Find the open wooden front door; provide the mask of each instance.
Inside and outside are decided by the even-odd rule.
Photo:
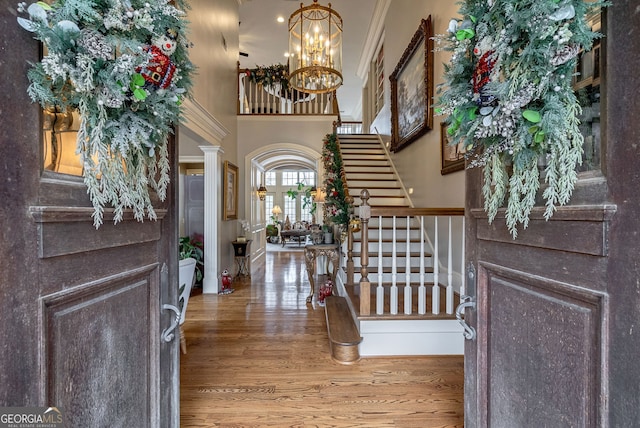
[[[465,343],[465,427],[623,427],[640,426],[640,366],[636,361],[640,351],[638,312],[640,308],[638,234],[640,230],[640,137],[638,121],[640,106],[638,101],[640,54],[640,17],[636,0],[615,0],[603,18],[604,37],[601,48],[605,55],[600,67],[601,101],[600,115],[602,160],[595,170],[582,173],[570,205],[559,209],[547,223],[537,210],[529,226],[513,241],[504,224],[504,216],[490,225],[482,208],[481,175],[479,170],[467,170],[467,259],[473,268],[468,279],[468,294],[477,301],[475,309],[466,309],[465,318],[478,335]]]
[[[66,427],[161,427],[179,425],[178,374],[178,340],[164,341],[161,334],[175,319],[173,312],[162,309],[163,304],[177,302],[177,230],[175,186],[171,185],[166,202],[157,204],[159,221],[137,222],[130,216],[115,226],[105,214],[105,224],[96,230],[92,223],[92,208],[81,178],[43,170],[43,122],[39,106],[31,103],[27,94],[29,61],[39,61],[39,44],[16,23],[15,2],[2,1],[0,23],[5,33],[0,40],[0,69],[4,70],[0,83],[2,124],[0,130],[0,291],[0,407],[53,406],[60,408]],[[176,143],[171,141],[172,171],[177,174]]]

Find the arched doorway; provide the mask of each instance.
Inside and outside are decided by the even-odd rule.
[[[246,174],[244,178],[248,190],[246,193],[246,207],[250,207],[251,222],[254,226],[266,228],[271,220],[270,209],[268,213],[266,207],[270,203],[274,205],[278,204],[284,213],[280,215],[280,220],[284,220],[286,211],[282,194],[286,189],[295,187],[295,185],[278,184],[270,189],[267,185],[267,196],[271,193],[272,201],[267,200],[261,201],[254,190],[265,183],[265,173],[269,171],[282,171],[309,172],[315,174],[316,185],[321,182],[324,172],[321,159],[320,146],[317,150],[307,146],[291,143],[277,143],[262,147],[248,154],[245,158]],[[251,245],[259,244],[254,249],[254,261],[264,261],[266,250],[266,233],[253,234],[255,238],[259,234],[260,240]],[[283,174],[278,174],[280,179]]]

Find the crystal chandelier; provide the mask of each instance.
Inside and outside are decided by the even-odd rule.
[[[335,91],[343,82],[342,71],[342,17],[331,8],[331,3],[326,6],[319,5],[317,0],[313,0],[313,4],[304,7],[301,2],[300,7],[289,17],[289,77],[290,85],[296,90],[307,93],[323,93]]]

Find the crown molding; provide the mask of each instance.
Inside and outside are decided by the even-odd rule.
[[[374,55],[384,29],[385,18],[388,10],[391,4],[391,0],[377,0],[376,4],[368,30],[367,36],[359,62],[356,75],[364,81],[369,70],[369,65]]]
[[[180,124],[187,129],[200,137],[205,141],[212,144],[215,143],[220,144],[225,137],[229,135],[230,131],[201,105],[196,100],[187,99],[182,103],[183,115],[183,120]]]

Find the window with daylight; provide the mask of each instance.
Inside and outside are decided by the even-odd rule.
[[[298,172],[296,171],[283,171],[282,174],[282,185],[285,186],[293,186],[297,185],[298,179]]]
[[[284,221],[288,217],[291,224],[297,220],[296,214],[298,203],[298,199],[293,199],[288,196],[285,193],[284,198]]]
[[[274,194],[270,193],[267,193],[267,194],[264,201],[265,205],[265,219],[268,219],[267,223],[272,223],[271,218],[273,215],[272,210],[274,206]]]
[[[276,186],[277,183],[276,178],[276,171],[268,171],[266,172],[265,173],[265,186]]]
[[[312,215],[310,211],[310,207],[305,208],[307,209],[302,209],[301,207],[301,212],[300,219],[301,221],[305,221],[311,224],[313,219],[312,220]]]
[[[303,183],[307,186],[314,186],[315,184],[315,172],[311,171],[300,171],[298,177],[298,182]]]

